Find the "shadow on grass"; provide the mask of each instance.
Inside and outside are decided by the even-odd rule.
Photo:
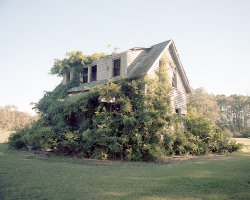
[[[157,181],[146,182],[138,181],[134,184],[128,189],[123,188],[123,191],[115,190],[110,190],[104,193],[100,193],[97,197],[97,199],[129,199],[133,200],[140,199],[178,199],[249,199],[249,193],[248,191],[249,187],[247,183],[240,180],[234,181],[234,185],[228,178],[217,178],[213,177],[209,178],[185,178],[169,177],[168,179],[163,181],[160,179]],[[237,183],[237,190],[235,187]]]

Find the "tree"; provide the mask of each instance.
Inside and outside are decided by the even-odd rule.
[[[190,93],[188,96],[188,106],[189,110],[196,113],[201,115],[203,117],[208,119],[214,124],[215,124],[220,121],[220,117],[218,105],[215,96],[211,94],[209,94],[203,89],[205,88],[199,88],[197,89],[192,89],[191,95]]]
[[[249,129],[247,124],[247,120],[250,119],[250,96],[236,95],[227,96],[223,95],[217,95],[216,98],[219,108],[219,110],[221,114],[222,122],[222,126],[230,130],[234,133],[235,137],[241,134],[249,134]]]
[[[54,62],[53,66],[50,71],[50,72],[52,75],[63,76],[63,74],[67,72],[72,68],[76,71],[82,70],[82,67],[87,65],[91,63],[95,60],[106,56],[106,54],[102,52],[103,53],[95,53],[91,55],[86,55],[84,54],[80,51],[72,51],[67,53],[66,54],[66,58],[62,59],[63,60],[57,59],[55,59]]]
[[[0,107],[0,129],[7,130],[13,130],[17,128],[22,128],[26,125],[29,124],[34,121],[37,120],[38,116],[32,116],[26,113],[18,111],[16,106],[12,105],[8,105],[4,107]]]

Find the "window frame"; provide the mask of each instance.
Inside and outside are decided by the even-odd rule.
[[[112,77],[116,77],[121,75],[121,58],[116,58],[118,59],[113,59],[112,73]],[[118,70],[118,68],[117,70],[115,64],[117,60],[118,62],[119,60],[119,71]],[[117,72],[120,72],[118,73],[114,73]]]
[[[69,82],[71,79],[71,75],[70,71],[66,73],[66,82]]]
[[[97,81],[97,65],[94,65],[89,68],[91,68],[90,73],[90,82],[91,82]],[[96,69],[95,73],[95,77],[93,80],[93,70],[94,66]]]
[[[177,68],[174,68],[173,72],[172,83],[172,87],[177,88],[177,82],[178,84],[177,79],[177,72],[178,74]]]
[[[82,81],[82,83],[88,83],[89,82],[88,79],[89,70],[88,67],[84,67],[81,73]],[[87,73],[84,73],[84,70],[87,69]],[[84,81],[85,79],[86,81],[87,82]]]

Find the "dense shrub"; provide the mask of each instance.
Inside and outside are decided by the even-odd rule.
[[[22,129],[11,135],[10,136],[8,140],[8,142],[9,146],[14,148],[17,149],[22,149],[27,148],[27,140],[25,139],[25,135],[28,134],[28,130],[25,128]]]
[[[193,114],[189,114],[184,117],[184,121],[185,127],[183,133],[174,131],[173,133],[169,134],[169,133],[164,135],[164,146],[168,155],[181,155],[185,154],[198,155],[202,155],[212,153],[224,153],[229,152],[229,153],[240,150],[242,148],[242,144],[238,144],[233,140],[229,140],[227,136],[223,135],[222,131],[216,125],[212,125],[210,121],[198,115]]]

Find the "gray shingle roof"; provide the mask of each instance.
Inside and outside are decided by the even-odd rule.
[[[136,59],[131,63],[127,70],[127,77],[130,78],[134,78],[147,74],[147,73],[157,59],[166,47],[171,41],[172,40],[170,40],[154,45],[150,48],[146,49],[140,53]]]
[[[81,97],[82,97],[88,94],[90,92],[87,91],[85,92],[83,92],[75,94],[66,98],[66,102],[74,102]]]
[[[77,87],[72,88],[68,90],[68,93],[77,93],[83,91],[88,91],[88,88],[92,88],[99,85],[108,83],[109,80],[107,78],[106,80],[102,80],[93,82],[85,83]],[[113,76],[112,81],[115,82],[122,79],[122,77],[114,77]]]

